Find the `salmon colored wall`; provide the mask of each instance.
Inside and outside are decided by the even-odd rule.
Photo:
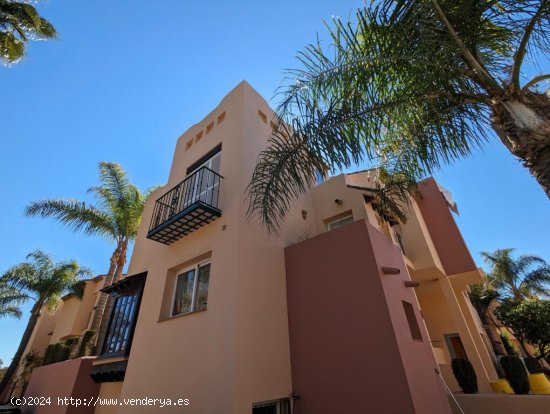
[[[253,223],[246,221],[244,193],[259,153],[264,147],[270,132],[269,125],[258,116],[258,108],[271,118],[269,106],[248,84],[242,83],[230,93],[212,113],[180,137],[167,186],[155,193],[147,202],[129,267],[129,275],[147,270],[148,274],[121,396],[125,398],[189,398],[192,402],[184,411],[188,413],[242,413],[250,411],[253,402],[288,397],[291,391],[290,361],[288,339],[283,247],[283,239],[271,240]],[[169,246],[145,239],[155,199],[184,179],[186,168],[219,143],[223,143],[221,155],[221,175],[220,206],[222,217]],[[185,264],[193,262],[211,253],[211,267],[208,310],[166,319],[173,291],[174,272]],[[298,224],[290,238],[298,238],[305,228],[299,209],[290,215],[290,222]],[[187,149],[187,143],[203,130],[203,137]],[[136,407],[120,407],[119,413],[134,413]],[[213,119],[216,125],[208,135],[204,131]],[[182,412],[181,408],[166,408],[163,413]],[[222,124],[217,124],[218,115],[226,112]],[[150,407],[139,412],[158,412]]]
[[[447,205],[446,201],[433,178],[428,178],[419,184],[419,189],[421,196],[417,201],[428,230],[446,274],[451,275],[476,270],[477,268]]]
[[[122,388],[122,382],[111,382],[109,383],[102,383],[100,389],[98,396],[98,399],[103,401],[108,400],[112,401],[116,399],[118,403]],[[97,405],[94,414],[116,414],[118,410],[118,405],[115,405],[104,403],[105,404]]]
[[[94,413],[94,406],[83,406],[58,405],[58,398],[70,397],[89,400],[94,398],[98,395],[99,389],[99,385],[93,382],[90,376],[93,358],[89,357],[84,357],[45,366],[34,369],[24,397],[50,397],[50,404],[35,406],[23,406],[21,409],[22,414],[79,414]]]
[[[404,291],[400,284],[407,274],[380,276],[380,264],[375,254],[380,254],[389,266],[397,265],[405,271],[405,266],[396,247],[384,236],[363,220],[286,248],[287,291],[293,386],[293,390],[301,396],[295,405],[297,413],[308,414],[372,412],[381,413],[449,413],[443,389],[437,384],[433,369],[435,364],[428,342],[413,343],[400,300],[405,299],[412,303],[418,315],[418,306],[411,291]],[[417,389],[423,380],[422,390]],[[412,365],[405,369],[404,363]]]
[[[413,400],[416,413],[449,412],[448,404],[443,386],[435,371],[438,366],[433,353],[430,338],[424,324],[414,289],[405,287],[404,282],[411,280],[401,252],[387,237],[368,224],[367,229],[379,272],[382,267],[392,267],[400,269],[400,275],[386,275],[382,273],[377,274],[381,279],[394,331],[409,387]],[[412,304],[422,336],[422,341],[412,340],[411,331],[405,314],[402,301],[406,301]]]
[[[44,308],[41,311],[41,316],[39,318],[23,354],[23,356],[32,351],[36,351],[41,356],[43,355],[46,348],[50,343],[51,337],[51,333],[54,329],[58,315],[57,313],[51,314]],[[22,362],[16,371],[15,378],[18,378],[23,373],[24,369]]]
[[[413,277],[417,280],[428,278],[434,278],[433,274],[438,272],[443,273],[444,271],[431,237],[417,202],[413,200],[407,214],[407,220],[405,224],[401,224],[402,232],[402,241],[406,257],[411,261],[416,273]],[[423,277],[420,274],[420,270],[429,269]]]

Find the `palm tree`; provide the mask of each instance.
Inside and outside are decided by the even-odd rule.
[[[268,147],[261,155],[249,186],[249,213],[256,212],[268,230],[278,230],[289,207],[312,183],[317,172],[338,171],[367,160],[391,176],[397,172],[410,178],[404,182],[416,182],[443,166],[465,156],[485,143],[492,131],[509,151],[520,159],[550,197],[550,97],[540,89],[543,81],[550,79],[550,74],[536,75],[526,82],[521,81],[533,69],[524,62],[536,63],[550,51],[550,0],[376,0],[359,10],[352,21],[344,22],[337,18],[327,25],[332,43],[327,47],[319,41],[306,47],[298,56],[301,68],[290,71],[278,92],[281,99]],[[374,191],[383,195],[388,186],[381,182]]]
[[[91,205],[82,201],[63,199],[44,200],[31,203],[26,209],[26,216],[51,217],[75,231],[81,231],[88,235],[96,235],[103,236],[114,242],[115,248],[111,256],[109,269],[105,279],[104,286],[108,286],[120,279],[126,261],[128,245],[136,237],[145,203],[146,198],[153,189],[148,190],[143,193],[134,185],[130,183],[126,173],[120,165],[110,162],[99,163],[100,185],[89,189],[88,192],[94,195],[97,201],[97,206]],[[90,330],[98,331],[105,311],[108,295],[101,292]],[[99,334],[96,338],[101,339]]]
[[[23,354],[43,308],[54,309],[63,295],[69,293],[74,293],[77,297],[82,298],[84,286],[80,278],[91,273],[86,269],[81,269],[76,261],[55,263],[49,255],[38,250],[28,254],[27,261],[11,268],[0,277],[1,284],[6,285],[25,295],[25,299],[34,301],[31,311],[31,315],[16,353],[0,384],[0,401],[6,397],[15,372],[20,363]]]
[[[40,16],[35,8],[27,1],[0,0],[0,60],[7,64],[13,64],[22,58],[25,53],[25,44],[30,39],[46,39],[55,38],[57,34],[55,29],[50,22]]]
[[[20,318],[22,315],[21,309],[19,307],[20,304],[27,300],[27,296],[19,290],[10,285],[4,280],[0,279],[0,317],[11,317]]]
[[[544,296],[548,297],[550,294],[550,265],[545,262],[542,258],[534,255],[523,255],[516,259],[512,258],[512,253],[515,249],[508,248],[504,249],[499,249],[492,253],[482,252],[481,254],[485,262],[491,266],[490,271],[487,276],[491,284],[500,294],[504,298],[508,298],[514,301],[519,301],[537,296]]]
[[[469,294],[470,301],[476,310],[485,329],[494,351],[498,355],[505,355],[505,350],[503,344],[499,337],[498,325],[492,311],[492,309],[500,295],[492,286],[488,280],[484,280],[484,282],[479,284],[470,285]]]

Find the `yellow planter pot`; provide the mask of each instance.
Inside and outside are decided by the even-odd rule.
[[[514,394],[514,392],[510,385],[506,379],[500,379],[495,381],[491,381],[490,384],[492,388],[495,393],[499,393]]]
[[[533,394],[550,394],[550,382],[546,376],[542,372],[537,374],[531,374],[528,376],[530,387],[530,392]]]

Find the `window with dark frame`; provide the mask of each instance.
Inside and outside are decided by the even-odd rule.
[[[281,400],[263,403],[259,403],[253,404],[252,414],[291,414],[290,405],[290,399],[281,399]]]
[[[132,294],[123,295],[117,297],[114,304],[105,341],[102,350],[102,354],[122,354],[126,353],[129,343],[130,331],[132,327],[137,303],[138,299],[136,291]]]
[[[403,300],[402,302],[405,313],[413,340],[421,341],[423,340],[418,322],[415,314],[413,305],[408,302]]]
[[[133,334],[137,320],[144,285],[147,272],[124,278],[118,282],[106,288],[102,289],[103,292],[110,294],[113,300],[113,305],[109,317],[107,330],[100,349],[100,356],[127,356],[130,350]]]

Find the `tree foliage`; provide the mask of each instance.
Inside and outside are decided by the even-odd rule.
[[[22,314],[19,305],[26,301],[28,298],[28,296],[6,282],[0,279],[0,317],[11,317],[20,318]]]
[[[531,60],[549,51],[550,0],[440,0],[372,1],[349,21],[337,19],[327,25],[330,37],[328,46],[318,39],[297,55],[301,68],[291,69],[278,92],[281,102],[277,109],[276,124],[266,150],[261,153],[249,187],[249,214],[255,211],[268,231],[277,232],[290,206],[312,184],[316,172],[336,172],[366,161],[388,177],[399,177],[399,183],[389,179],[379,181],[374,190],[379,198],[406,200],[414,183],[440,168],[465,156],[485,144],[493,128],[506,148],[520,157],[546,190],[550,191],[550,160],[548,145],[550,126],[548,97],[536,88],[550,75],[539,76],[524,84],[520,82],[526,54],[532,51]],[[386,205],[398,218],[404,214],[403,205]],[[523,112],[531,114],[538,126],[524,124]]]
[[[108,286],[119,279],[122,275],[126,261],[128,245],[137,235],[145,203],[147,197],[155,188],[143,192],[130,181],[125,170],[118,163],[108,162],[99,162],[99,185],[89,188],[88,192],[93,195],[96,201],[95,205],[82,201],[71,199],[51,199],[34,202],[27,206],[25,212],[27,216],[36,216],[44,218],[53,218],[73,231],[82,232],[87,235],[99,235],[115,243],[115,248],[111,256],[104,286]],[[91,329],[98,330],[101,322],[107,301],[106,295],[101,293],[93,319]]]
[[[62,296],[66,294],[73,294],[80,298],[83,296],[84,283],[81,278],[91,275],[87,268],[81,268],[76,261],[56,262],[47,254],[39,250],[29,254],[26,261],[10,268],[0,276],[0,285],[4,285],[18,292],[24,296],[21,300],[34,302],[31,311],[30,317],[15,355],[0,384],[0,395],[2,395],[9,385],[22,359],[23,355],[43,308],[52,310],[56,308]]]
[[[474,369],[470,361],[466,359],[460,358],[453,359],[451,364],[453,373],[460,387],[464,393],[469,394],[476,394],[478,391],[477,377]]]
[[[31,3],[35,3],[34,1],[22,0],[18,1],[10,0],[0,0],[0,60],[7,64],[11,64],[15,63],[23,57],[25,53],[25,45],[30,40],[38,40],[49,39],[57,37],[56,31],[52,24],[40,15]]]
[[[486,252],[482,252],[481,254],[486,263],[491,266],[490,270],[487,276],[491,284],[500,294],[504,298],[512,298],[517,301],[536,296],[548,297],[550,292],[550,265],[541,258],[534,255],[523,255],[517,258],[512,257],[513,249],[507,248],[505,249],[499,249],[492,253]]]
[[[469,297],[472,304],[478,313],[483,323],[486,324],[486,313],[489,307],[493,302],[499,298],[499,294],[491,285],[487,280],[486,282],[479,284],[470,285]]]
[[[74,294],[81,299],[83,292],[83,286],[82,277],[91,275],[89,269],[80,267],[76,261],[56,262],[47,254],[42,251],[38,250],[27,255],[27,261],[10,268],[0,277],[0,283],[20,293],[19,301],[33,300],[35,308],[40,309],[45,306],[51,310],[55,309],[61,297],[66,294]]]
[[[508,381],[516,394],[529,394],[529,385],[528,376],[524,366],[521,360],[518,356],[514,355],[507,355],[500,358],[500,363],[505,374],[505,376]]]
[[[511,329],[516,337],[535,345],[538,349],[541,356],[550,362],[550,300],[528,299],[518,303],[510,300],[504,302],[494,311],[502,323]]]

